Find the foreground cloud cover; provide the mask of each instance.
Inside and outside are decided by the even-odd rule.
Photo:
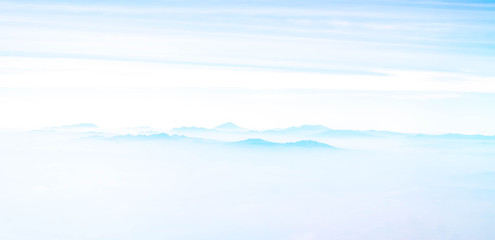
[[[104,131],[91,123],[24,132],[2,132],[0,139],[0,190],[3,196],[0,200],[1,221],[0,236],[5,239],[143,239],[173,238],[178,239],[327,239],[493,239],[493,223],[495,167],[493,163],[495,136],[442,136],[412,135],[389,132],[336,131],[320,126],[305,126],[259,132],[237,127],[233,124],[226,124],[213,129],[191,128],[177,128],[165,134],[152,129],[126,129],[131,135]],[[212,139],[193,137],[199,133],[208,134]],[[179,131],[190,133],[189,137],[172,133]],[[320,145],[307,136],[319,136]],[[312,144],[282,144],[295,141]],[[254,139],[254,135],[271,140]]]

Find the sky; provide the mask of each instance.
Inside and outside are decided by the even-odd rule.
[[[87,122],[106,127],[147,126],[164,129],[182,126],[200,126],[211,127],[230,121],[249,128],[264,129],[306,124],[321,124],[338,129],[371,129],[407,132],[440,133],[495,134],[495,111],[493,106],[495,96],[495,1],[337,1],[102,1],[87,1],[0,1],[0,129],[30,129]]]

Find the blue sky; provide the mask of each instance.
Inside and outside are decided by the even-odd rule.
[[[121,121],[121,125],[132,124],[171,127],[184,124],[213,126],[223,122],[237,120],[252,128],[263,128],[307,122],[329,125],[329,127],[360,129],[369,128],[413,132],[457,132],[495,134],[495,129],[490,123],[494,115],[489,103],[495,92],[495,73],[492,66],[495,61],[495,3],[490,1],[337,1],[58,1],[0,1],[0,86],[18,94],[3,94],[1,109],[12,118],[3,121],[2,128],[17,127],[29,127],[58,124],[64,117],[55,115],[60,110],[53,105],[44,105],[45,110],[54,114],[42,124],[31,121],[15,121],[20,118],[32,119],[35,110],[20,115],[12,103],[21,101],[20,106],[31,101],[29,97],[19,98],[29,88],[76,92],[78,87],[109,88],[108,97],[100,100],[103,105],[110,102],[126,87],[159,87],[167,91],[177,88],[189,89],[190,101],[200,103],[204,99],[194,99],[197,89],[203,89],[200,94],[208,98],[204,102],[215,102],[209,93],[222,90],[227,92],[231,89],[268,90],[264,98],[277,99],[276,92],[291,89],[284,97],[297,100],[296,93],[303,91],[364,91],[384,99],[396,96],[411,99],[411,103],[396,106],[408,116],[425,119],[419,122],[399,124],[393,121],[396,111],[389,108],[388,103],[376,100],[371,104],[382,113],[376,124],[362,123],[348,118],[363,116],[347,114],[354,111],[369,112],[365,107],[369,100],[361,95],[350,94],[334,108],[335,97],[318,98],[305,104],[325,108],[341,117],[330,118],[314,112],[306,112],[303,107],[291,109],[295,112],[305,112],[306,117],[295,120],[289,111],[283,111],[271,121],[258,121],[264,114],[257,105],[250,106],[242,119],[239,115],[222,114],[220,105],[209,105],[215,114],[199,121],[195,114],[183,114],[178,110],[172,110],[177,120],[161,124],[168,116],[158,116],[150,110],[140,113],[147,120],[126,122],[112,117],[98,115],[98,103],[84,105],[90,110],[84,120],[107,123]],[[258,102],[259,94],[252,92],[251,98],[240,100],[236,96],[225,100],[243,106]],[[442,108],[432,112],[426,109],[438,98],[443,98]],[[128,96],[139,106],[151,102],[139,100],[147,97],[145,92],[142,97]],[[271,108],[288,108],[275,102],[266,101]],[[52,102],[47,96],[32,95],[41,101]],[[181,112],[191,112],[197,108],[187,107]],[[92,91],[82,90],[89,97]],[[453,123],[445,124],[446,119],[452,119]],[[460,109],[459,104],[469,106]],[[78,121],[73,117],[67,121]]]
[[[494,6],[487,1],[478,3],[457,1],[453,3],[442,2],[428,3],[377,1],[358,1],[351,4],[340,1],[291,1],[263,1],[247,2],[215,1],[210,4],[197,1],[152,1],[143,3],[112,1],[57,1],[44,3],[39,1],[21,3],[17,2],[2,2],[4,36],[2,53],[9,55],[84,57],[181,62],[192,63],[304,69],[326,71],[330,70],[369,71],[376,68],[399,68],[404,69],[467,72],[474,74],[491,74],[491,63],[494,55],[495,23]]]

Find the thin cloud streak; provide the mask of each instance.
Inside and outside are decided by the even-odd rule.
[[[448,11],[424,11],[420,9],[411,13],[401,5],[386,5],[393,10],[389,11],[375,7],[351,9],[344,5],[336,5],[333,11],[303,8],[299,9],[279,7],[254,8],[224,7],[210,8],[162,7],[111,5],[96,6],[91,5],[22,4],[3,2],[2,7],[5,11],[1,28],[6,35],[1,41],[4,48],[0,48],[0,53],[12,55],[16,54],[42,56],[89,57],[121,59],[198,62],[208,64],[224,64],[287,67],[303,66],[308,69],[321,69],[318,65],[333,69],[343,67],[365,72],[368,68],[389,68],[464,72],[468,68],[472,74],[486,74],[492,72],[486,64],[493,56],[489,56],[491,49],[484,46],[493,43],[489,39],[482,37],[493,30],[486,16],[475,11],[467,11],[462,14],[454,14]],[[296,62],[289,66],[283,62]],[[136,15],[132,11],[144,11]],[[446,64],[441,59],[449,59]],[[487,59],[477,59],[483,56]]]
[[[353,126],[387,129],[401,129],[406,123],[419,124],[418,128],[456,130],[461,128],[473,132],[492,131],[490,122],[481,127],[476,116],[483,116],[487,119],[493,118],[491,107],[483,103],[495,92],[493,64],[495,57],[493,42],[495,15],[490,9],[469,8],[387,1],[342,3],[274,4],[254,3],[243,6],[235,3],[219,2],[215,5],[189,5],[183,2],[174,4],[130,4],[104,1],[97,4],[62,4],[27,2],[23,4],[3,1],[0,5],[0,29],[4,35],[0,40],[1,67],[0,86],[8,88],[20,88],[31,87],[43,89],[62,87],[73,89],[80,87],[103,87],[114,88],[153,87],[167,89],[203,89],[190,98],[205,95],[213,106],[223,106],[239,120],[247,118],[253,121],[286,106],[278,105],[277,101],[290,102],[297,94],[289,94],[280,99],[276,93],[236,101],[243,110],[233,104],[226,106],[207,93],[213,89],[249,89],[258,91],[277,90],[303,91],[330,90],[341,91],[358,90],[381,94],[399,91],[396,98],[387,97],[387,101],[376,101],[377,106],[369,105],[362,96],[355,100],[348,94],[341,106],[321,104],[330,100],[318,95],[311,101],[300,99],[307,105],[321,106],[312,110],[332,109],[345,115],[333,120],[323,113],[308,112],[303,107],[297,117],[287,113],[285,117],[295,119],[292,123],[306,123],[315,119],[348,128]],[[464,103],[448,95],[471,92],[481,99],[470,99],[474,110],[461,115],[449,111]],[[392,119],[387,121],[377,120],[365,126],[358,122],[346,126],[350,118],[360,119],[368,114]],[[181,111],[194,111],[206,114],[193,99],[179,99],[187,103],[186,110],[167,105],[179,115]],[[438,104],[434,111],[417,109],[408,115],[409,108],[428,108],[431,102],[445,102],[445,109]],[[154,115],[151,108],[149,112],[136,110],[145,117],[137,122],[155,117],[163,121],[162,115]],[[437,120],[424,119],[421,125],[414,119],[434,115],[443,112],[445,117],[437,116]],[[273,124],[289,124],[289,120],[273,116]],[[388,101],[399,101],[402,107],[388,106]],[[229,95],[221,101],[233,102],[237,96]],[[260,111],[249,100],[268,107]],[[212,107],[211,111],[223,115],[222,107]],[[409,95],[403,92],[419,91],[425,94]],[[18,106],[29,107],[29,101],[21,101]],[[398,111],[408,118],[393,118]],[[4,108],[15,114],[15,109],[5,104]],[[444,124],[449,118],[459,120]],[[188,117],[177,117],[182,121],[188,121]],[[53,104],[60,100],[54,99],[46,103]],[[85,104],[74,100],[80,108]],[[128,105],[136,104],[123,98]],[[244,113],[245,108],[250,109],[250,114]],[[144,102],[150,105],[155,106],[155,102]],[[56,114],[55,109],[48,109],[51,113]],[[260,100],[272,101],[270,105]],[[291,101],[291,106],[301,103]],[[54,119],[45,119],[46,124]],[[98,106],[96,102],[86,104]],[[12,118],[9,123],[17,124]],[[175,103],[178,99],[168,99]]]
[[[47,58],[24,58],[2,57],[0,62],[4,68],[11,71],[4,72],[0,87],[54,87],[58,86],[69,87],[208,87],[235,87],[255,89],[325,89],[348,90],[399,91],[437,91],[460,92],[482,92],[495,93],[495,85],[490,77],[475,77],[463,74],[458,74],[437,72],[401,71],[396,70],[376,69],[374,71],[383,75],[349,74],[330,74],[261,70],[241,68],[236,69],[192,66],[186,66],[158,63],[150,63],[115,61],[107,61]]]

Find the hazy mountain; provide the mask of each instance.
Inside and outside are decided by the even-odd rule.
[[[181,127],[172,129],[171,132],[189,132],[206,132],[215,131],[212,129],[204,128],[200,127],[196,127],[192,126],[194,127]]]
[[[276,129],[263,131],[266,133],[285,134],[291,134],[308,135],[312,135],[317,134],[330,130],[330,129],[324,126],[320,125],[304,125],[300,126],[290,127],[283,129]]]
[[[234,142],[232,144],[239,145],[243,145],[250,146],[248,145],[257,146],[278,146],[282,144],[268,141],[261,139],[247,139],[245,140]]]
[[[222,124],[214,128],[194,127],[181,127],[172,129],[171,132],[206,132],[225,131],[229,131],[227,132],[236,131],[247,131],[247,129],[242,128],[231,122],[227,122],[227,123]]]
[[[225,142],[223,143],[231,144],[239,146],[252,146],[275,147],[292,147],[315,148],[326,148],[337,149],[330,145],[323,143],[311,140],[305,140],[294,142],[289,142],[281,143],[268,141],[260,138],[251,138],[246,140],[231,142]],[[172,136],[164,133],[159,134],[143,135],[129,135],[131,134],[115,136],[106,139],[117,140],[133,140],[131,141],[140,140],[150,141],[159,140],[166,140],[179,141],[183,140],[192,141],[200,143],[222,143],[220,142],[209,139],[198,138],[175,135]],[[105,138],[100,136],[95,136],[98,138]]]
[[[327,144],[311,140],[305,140],[294,142],[280,143],[272,142],[257,138],[251,138],[253,139],[248,139],[240,141],[234,142],[232,144],[243,146],[252,146],[273,147],[293,147],[314,148],[327,148],[336,149],[336,148]]]
[[[389,138],[406,137],[413,139],[427,139],[432,138],[436,139],[455,140],[495,140],[495,136],[477,135],[451,134],[434,135],[426,134],[410,134],[388,131],[366,130],[349,130],[331,129],[322,125],[304,125],[291,127],[280,129],[273,129],[257,131],[243,128],[231,122],[227,122],[214,128],[192,127],[182,127],[173,129],[169,132],[170,136],[175,134],[190,137],[205,139],[218,140],[226,142],[230,142],[242,139],[266,139],[277,142],[294,141],[305,139],[317,140],[320,139],[349,139],[358,138],[363,139],[380,138],[385,139]],[[259,145],[268,144],[259,142],[252,141]],[[87,127],[92,125],[83,125]]]
[[[242,128],[231,122],[227,122],[227,123],[222,124],[214,128],[215,130],[226,131],[247,131],[247,129]]]
[[[316,141],[310,140],[301,140],[301,141],[285,143],[286,146],[296,147],[315,148],[331,148],[335,149],[337,148],[330,145]]]
[[[460,140],[495,140],[495,136],[491,135],[476,135],[456,134],[442,134],[438,135],[418,134],[414,134],[416,135],[412,135],[412,137],[417,138],[435,138],[444,139],[449,140],[447,139]]]
[[[468,239],[493,239],[492,236],[471,237],[483,226],[490,232],[494,222],[492,211],[495,207],[495,166],[491,161],[495,156],[492,141],[446,141],[442,138],[330,138],[323,143],[285,135],[274,137],[246,137],[249,133],[223,133],[235,135],[237,140],[212,141],[168,134],[124,135],[113,137],[81,138],[80,132],[62,131],[40,132],[0,133],[0,190],[5,197],[0,198],[0,213],[10,219],[30,219],[30,224],[13,220],[15,233],[33,233],[32,236],[17,236],[0,231],[1,239],[71,239],[75,232],[87,239],[115,239],[124,236],[124,240],[159,237],[170,239],[179,238],[187,240],[202,238],[206,231],[219,231],[209,239],[232,239],[253,231],[258,232],[244,239],[311,239],[297,234],[293,237],[276,233],[264,238],[270,225],[277,231],[286,232],[288,224],[296,233],[314,231],[314,228],[303,228],[310,221],[312,226],[321,226],[322,239],[338,239],[350,231],[371,229],[355,239],[389,239],[391,227],[405,233],[392,239],[407,239],[420,222],[422,228],[437,229],[440,224],[444,232],[435,231],[430,235],[414,235],[415,239],[436,239],[445,232],[446,237],[463,235]],[[224,237],[224,229],[242,229],[247,226],[247,230]],[[333,234],[336,229],[346,229],[337,234],[325,236],[329,223],[338,227],[328,230],[328,234]],[[382,228],[384,233],[374,238],[367,237]],[[404,221],[404,216],[414,216],[413,220]],[[332,146],[355,150],[335,150]],[[191,237],[191,229],[200,233]],[[97,233],[86,236],[88,229]],[[348,220],[342,223],[342,215]],[[154,222],[166,223],[155,226]],[[107,232],[117,233],[110,237]]]
[[[360,131],[369,135],[377,137],[393,137],[408,136],[412,134],[410,134],[402,133],[389,131],[373,130],[366,130],[364,131]]]
[[[168,140],[172,139],[176,139],[179,138],[175,136],[171,136],[165,133],[158,133],[160,134],[141,135],[133,135],[129,134],[125,135],[120,135],[112,137],[109,139],[120,140],[164,140],[164,139]]]
[[[372,137],[372,135],[368,134],[367,133],[363,131],[351,130],[335,130],[331,129],[315,135],[322,137]]]

